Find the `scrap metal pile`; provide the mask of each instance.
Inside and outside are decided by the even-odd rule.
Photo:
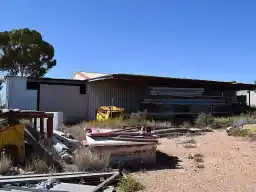
[[[131,127],[131,128],[112,130],[114,129],[100,129],[96,128],[92,129],[86,129],[86,135],[83,141],[83,146],[88,147],[96,152],[97,150],[111,153],[111,159],[112,163],[138,162],[147,164],[156,163],[156,155],[158,140],[159,137],[174,136],[183,135],[189,133],[200,133],[204,130],[193,128],[156,128],[152,131],[150,127],[142,127],[139,129],[136,127]]]
[[[14,176],[0,176],[0,191],[41,191],[39,192],[46,191],[54,191],[58,192],[62,191],[79,192],[77,191],[92,192],[100,192],[98,191],[110,192],[114,191],[113,185],[116,184],[121,174],[118,170],[114,170],[110,172],[95,172],[91,173],[81,172],[68,172],[64,173],[42,174],[34,174]]]
[[[83,142],[84,147],[88,147],[94,151],[103,151],[108,152],[111,156],[111,161],[113,164],[123,162],[129,162],[131,161],[136,162],[151,163],[155,163],[156,159],[156,150],[158,141],[156,136],[150,132],[152,130],[145,130],[142,128],[139,132],[137,128],[132,128],[128,129],[122,129],[118,130],[108,129],[110,130],[104,129],[86,129],[86,136]]]

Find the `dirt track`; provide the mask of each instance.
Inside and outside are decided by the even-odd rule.
[[[161,144],[159,144],[158,149],[163,152],[171,156],[165,168],[152,171],[148,171],[136,173],[137,176],[146,187],[145,191],[152,192],[178,192],[182,191],[189,192],[197,192],[206,191],[213,192],[218,191],[225,192],[256,191],[256,143],[243,138],[237,138],[227,135],[225,131],[218,131],[204,135],[192,137],[197,141],[197,148],[185,148],[182,142],[189,139],[184,136],[179,138],[169,139],[165,138],[160,140]],[[196,167],[197,161],[188,158],[190,152],[192,154],[200,153],[204,155],[204,161],[203,163],[205,167],[200,169]]]

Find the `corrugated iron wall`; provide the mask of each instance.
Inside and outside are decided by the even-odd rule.
[[[139,110],[140,104],[148,95],[148,84],[141,84],[135,81],[122,80],[112,79],[108,79],[108,80],[87,82],[87,100],[86,104],[88,120],[94,120],[96,117],[96,111],[100,106],[104,106],[112,105],[124,108],[127,113],[136,112]],[[228,100],[228,103],[232,103],[233,95],[235,95],[235,91],[231,91],[225,90],[223,93],[224,98]],[[197,112],[208,112],[208,106],[199,106],[197,105],[191,110]],[[217,96],[221,96],[223,91],[217,90],[213,90],[209,89],[206,95]]]
[[[96,81],[88,82],[87,85],[87,106],[88,112],[87,113],[88,120],[94,120],[96,116],[96,111],[100,106],[105,105],[105,106],[110,105],[116,105],[114,106],[125,108],[125,111],[129,113],[134,112],[136,112],[139,108],[140,103],[144,97],[144,96],[147,92],[147,87],[143,86],[140,86],[135,83],[130,81],[114,80],[105,80],[103,81]]]

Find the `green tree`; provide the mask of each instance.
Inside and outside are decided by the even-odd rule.
[[[54,47],[42,39],[42,35],[39,32],[25,28],[26,29],[20,29],[8,31],[0,32],[0,71],[4,72],[4,74],[15,76],[20,76],[24,77],[28,76],[37,77],[42,77],[52,68],[56,65],[56,61],[54,58]]]

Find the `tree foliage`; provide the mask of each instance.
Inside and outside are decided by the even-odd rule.
[[[56,65],[56,61],[54,58],[54,47],[42,39],[42,35],[39,32],[25,28],[26,29],[22,29],[0,32],[0,70],[8,75],[17,76],[22,76],[43,77],[50,69]]]

